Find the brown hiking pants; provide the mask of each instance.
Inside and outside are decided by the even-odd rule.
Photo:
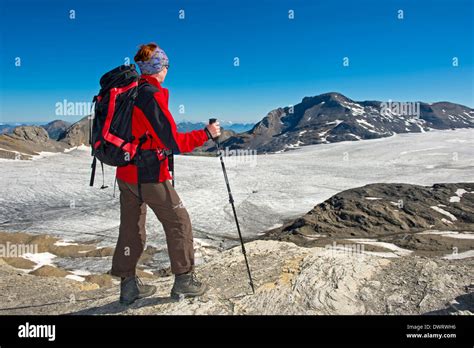
[[[145,246],[146,238],[145,226],[147,205],[151,208],[163,226],[165,232],[172,273],[179,274],[191,271],[194,265],[194,254],[192,228],[188,213],[177,193],[168,180],[160,183],[142,183],[142,196],[144,203],[140,204],[138,196],[138,186],[117,179],[120,192],[120,221],[119,236],[113,257],[111,274],[120,277],[135,276],[136,266]]]

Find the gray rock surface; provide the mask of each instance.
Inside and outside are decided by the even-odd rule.
[[[63,143],[70,147],[84,145],[89,145],[89,116],[86,116],[77,122],[73,124],[58,136],[58,141]]]
[[[317,247],[311,248],[299,247],[291,243],[272,241],[255,241],[246,244],[256,287],[256,295],[251,295],[242,255],[239,247],[224,252],[207,263],[196,268],[199,276],[211,286],[209,292],[201,298],[174,301],[169,298],[173,278],[168,276],[149,278],[144,282],[156,285],[159,289],[154,296],[140,300],[128,307],[118,304],[118,281],[114,280],[113,286],[101,288],[96,284],[57,277],[41,277],[23,273],[0,261],[0,313],[5,314],[231,314],[399,314],[436,313],[450,307],[450,314],[471,314],[474,310],[472,292],[468,290],[472,280],[472,260],[431,260],[415,256],[409,256],[392,259],[363,254],[349,254]]]
[[[47,131],[43,127],[33,126],[21,126],[15,128],[11,134],[4,134],[0,135],[0,158],[19,159],[30,159],[34,155],[38,155],[41,151],[50,152],[62,152],[67,146],[63,143],[58,142],[49,138]]]
[[[440,232],[445,231],[474,232],[474,183],[454,183],[452,184],[436,184],[431,187],[405,184],[371,184],[361,187],[347,190],[337,194],[315,207],[305,215],[267,233],[265,238],[294,242],[303,246],[323,246],[335,240],[349,238],[375,238],[379,241],[394,243],[400,247],[415,251],[420,254],[440,255],[450,253],[455,247],[458,253],[474,249],[474,239],[453,238]],[[430,230],[435,233],[425,233]]]
[[[54,120],[42,126],[47,132],[50,138],[56,140],[57,140],[60,135],[68,129],[68,128],[71,124],[68,122],[61,120]]]

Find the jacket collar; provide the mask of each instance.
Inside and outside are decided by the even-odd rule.
[[[156,87],[161,88],[161,86],[159,82],[156,77],[155,77],[151,75],[141,75],[140,78],[140,82],[147,82],[152,85]]]

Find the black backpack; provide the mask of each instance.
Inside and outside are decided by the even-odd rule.
[[[134,65],[122,65],[103,75],[100,80],[101,88],[98,95],[93,98],[94,113],[89,119],[91,155],[94,157],[91,167],[92,171],[89,185],[93,187],[97,160],[101,163],[103,179],[104,173],[103,164],[116,167],[124,166],[133,163],[142,168],[152,166],[156,155],[153,151],[142,151],[141,146],[147,139],[147,135],[140,137],[138,144],[131,143],[135,140],[132,134],[132,117],[135,100],[138,94],[139,86],[138,82],[140,77]],[[139,194],[141,200],[141,183],[147,180],[139,175]],[[172,159],[172,154],[168,152],[164,154]],[[102,189],[106,187],[103,180]]]
[[[123,65],[107,73],[101,77],[100,82],[101,89],[98,95],[94,97],[93,101],[94,105],[94,114],[90,120],[90,142],[93,156],[109,166],[123,166],[129,163],[134,152],[131,142],[132,140],[132,117],[134,102],[138,92],[138,83],[139,75],[132,64],[129,66]]]

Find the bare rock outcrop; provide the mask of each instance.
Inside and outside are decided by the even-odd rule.
[[[285,241],[291,241],[302,246],[323,246],[336,240],[352,238],[371,238],[383,242],[393,243],[400,247],[422,253],[449,253],[455,248],[460,252],[472,250],[474,246],[474,239],[452,238],[449,234],[464,232],[474,232],[474,183],[460,183],[438,184],[431,186],[422,186],[396,183],[392,184],[378,183],[343,191],[316,206],[305,215],[267,233],[264,238]]]
[[[4,134],[0,135],[0,158],[17,159],[31,159],[33,155],[37,155],[41,152],[62,152],[67,146],[63,143],[58,142],[49,138],[47,131],[44,128],[36,126],[21,126],[15,128],[11,134]]]
[[[284,242],[270,241],[254,241],[246,244],[256,287],[255,296],[251,293],[240,247],[227,250],[207,263],[197,267],[197,274],[211,286],[206,295],[200,298],[177,301],[170,299],[169,294],[173,280],[171,276],[147,278],[146,282],[157,286],[158,290],[154,296],[140,300],[128,307],[118,304],[119,289],[117,280],[113,278],[113,285],[105,287],[86,281],[81,282],[59,277],[42,277],[23,273],[0,261],[0,313],[7,314],[241,314],[435,314],[439,311],[450,311],[449,314],[471,314],[474,310],[472,291],[473,259],[460,260],[429,259],[417,256],[406,256],[394,259],[364,253],[354,254],[319,247],[307,248]]]
[[[89,145],[89,116],[86,116],[66,129],[63,133],[58,136],[58,142],[64,143],[69,147],[84,145]]]

